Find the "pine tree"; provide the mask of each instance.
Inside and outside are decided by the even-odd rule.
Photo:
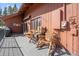
[[[12,14],[13,12],[12,7],[10,6],[8,6],[8,14]]]
[[[2,15],[2,9],[0,7],[0,15]]]
[[[7,15],[7,7],[5,7],[3,13],[3,15]]]
[[[15,3],[14,5],[13,10],[14,14],[18,9]]]
[[[0,26],[3,26],[4,24],[5,23],[1,20],[3,19],[0,19]]]

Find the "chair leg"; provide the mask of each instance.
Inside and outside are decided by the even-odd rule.
[[[54,44],[53,46],[50,42],[49,44],[48,53],[49,56],[54,56],[55,52],[55,48],[56,48]]]
[[[31,43],[31,39],[30,38],[29,43]]]

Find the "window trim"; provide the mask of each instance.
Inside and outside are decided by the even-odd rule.
[[[31,26],[32,26],[32,29],[37,30],[37,28],[34,28],[40,25],[39,24],[36,26],[36,21],[35,20],[40,19],[40,21],[41,23],[40,24],[42,24],[42,17],[41,16],[38,16],[31,19]],[[32,23],[32,21],[35,21],[35,23]],[[34,24],[33,26],[32,24]],[[39,20],[38,21],[39,21]],[[39,23],[39,22],[38,23]],[[41,25],[40,26],[41,26]]]

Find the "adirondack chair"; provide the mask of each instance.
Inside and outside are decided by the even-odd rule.
[[[52,33],[47,32],[45,35],[39,35],[40,37],[37,44],[37,48],[41,48],[45,46],[46,44],[48,47],[48,55],[50,55],[54,54],[54,53],[56,46],[60,44],[59,40],[57,39],[59,39],[58,34],[54,32]]]
[[[29,38],[29,42],[32,42],[33,36],[33,34],[34,30],[30,30],[30,31],[24,33],[24,35],[28,37]]]
[[[44,42],[47,42],[45,38],[45,35],[47,31],[46,26],[44,29],[42,26],[40,34],[38,36],[38,40],[36,44],[37,46],[37,48],[41,48],[44,44]]]
[[[47,39],[49,39],[48,42],[49,46],[48,51],[48,55],[52,55],[53,53],[53,56],[57,45],[59,45],[60,42],[59,41],[58,34],[54,32],[52,34],[51,32],[50,38]]]

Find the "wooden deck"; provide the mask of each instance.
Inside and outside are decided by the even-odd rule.
[[[25,36],[26,37],[22,36],[17,36],[15,37],[18,44],[21,48],[20,48],[24,55],[25,56],[48,56],[48,47],[43,47],[42,49],[36,48],[36,44],[30,43],[29,42],[29,38],[28,38]],[[70,56],[70,55],[62,46],[62,49],[58,48],[54,55],[55,56]]]
[[[15,35],[11,37],[6,37],[6,38],[1,40],[0,43],[0,56],[48,56],[48,49],[49,48],[45,47],[41,49],[36,48],[36,44],[30,43],[29,42],[29,38],[26,37],[21,35],[17,36],[19,35]],[[69,55],[65,49],[64,48],[60,49],[56,49],[59,51],[55,52],[55,56],[69,56]]]
[[[1,40],[0,43],[0,56],[22,56],[23,55],[18,44],[17,43],[16,39],[13,37],[6,37],[6,38]]]

